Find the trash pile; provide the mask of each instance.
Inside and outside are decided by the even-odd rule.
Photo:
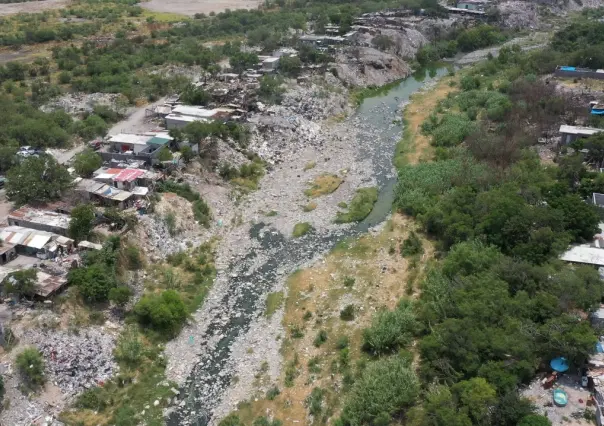
[[[71,334],[60,331],[43,332],[33,329],[26,332],[23,340],[33,342],[43,354],[49,379],[65,393],[74,395],[92,387],[99,385],[111,378],[118,368],[113,359],[113,352],[116,337],[101,327],[90,327],[77,334]]]

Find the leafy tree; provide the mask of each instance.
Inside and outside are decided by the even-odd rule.
[[[534,415],[529,415],[523,418],[522,419],[518,424],[518,426],[551,426],[552,424],[550,420],[546,417],[541,415],[532,414]]]
[[[103,162],[101,156],[89,148],[88,148],[83,151],[77,154],[76,154],[73,165],[77,174],[83,177],[88,177],[92,176],[93,172],[101,167]]]
[[[413,405],[419,391],[419,384],[416,376],[406,360],[398,357],[383,358],[369,364],[360,377],[353,386],[343,408],[342,417],[344,424],[353,426],[360,425],[371,425],[378,416],[388,418]]]
[[[259,62],[258,56],[253,53],[241,52],[237,52],[229,57],[229,61],[230,65],[234,72],[239,74],[247,69],[252,68]]]
[[[173,159],[173,155],[171,151],[166,147],[165,146],[160,149],[157,159],[162,162],[165,161],[169,161]]]
[[[410,343],[414,333],[418,329],[418,325],[410,303],[401,299],[395,311],[381,310],[373,317],[371,327],[363,331],[363,348],[374,354],[379,355],[394,351]]]
[[[117,281],[113,270],[107,266],[100,263],[91,264],[93,265],[72,269],[68,275],[68,280],[70,284],[78,287],[81,294],[85,301],[89,303],[107,302],[111,289],[117,286]]]
[[[37,285],[37,271],[34,269],[25,269],[12,273],[5,281],[5,293],[10,294],[14,294],[20,297],[32,298],[35,294]]]
[[[133,293],[129,287],[125,286],[119,286],[117,287],[111,288],[108,295],[108,299],[116,305],[122,309],[128,302]]]
[[[189,163],[194,157],[195,159],[195,154],[190,146],[186,145],[184,145],[180,150],[180,152],[185,163]]]
[[[460,382],[454,385],[452,389],[464,411],[468,413],[469,417],[473,420],[473,424],[480,425],[490,425],[490,413],[497,400],[496,391],[484,378],[477,377],[469,380]]]
[[[282,100],[285,89],[281,87],[282,81],[278,78],[266,75],[260,80],[260,86],[258,90],[258,95],[261,100],[266,103],[271,104],[280,104]]]
[[[212,99],[211,95],[202,88],[193,85],[189,85],[180,95],[180,100],[186,104],[193,105],[197,105],[204,106],[208,104]]]
[[[158,331],[173,334],[180,328],[186,319],[188,314],[184,303],[180,295],[175,290],[167,290],[160,294],[146,295],[134,306],[134,312],[141,324],[152,328]]]
[[[71,217],[68,230],[68,233],[70,237],[77,241],[82,241],[87,239],[94,226],[95,215],[95,211],[93,206],[89,204],[80,204],[73,209],[71,213]]]
[[[281,56],[279,63],[279,68],[282,73],[287,76],[295,77],[299,75],[301,70],[301,66],[302,64],[301,59],[297,56]]]
[[[423,405],[411,409],[408,414],[409,426],[472,426],[472,422],[467,413],[463,410],[459,409],[450,388],[441,385],[431,387],[428,391]]]
[[[59,165],[54,158],[47,156],[30,157],[22,161],[7,173],[6,194],[9,199],[19,205],[30,203],[36,204],[55,200],[59,199],[62,192],[68,188],[72,183],[72,179],[66,169]]]
[[[27,386],[33,390],[35,390],[41,386],[46,382],[46,378],[44,374],[44,361],[40,352],[35,348],[31,347],[25,349],[17,355],[16,360],[17,367],[21,375]]]

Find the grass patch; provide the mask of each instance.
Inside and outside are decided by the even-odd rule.
[[[337,205],[339,208],[344,209],[348,208],[348,204],[345,202],[339,202]]]
[[[275,292],[269,293],[266,300],[265,315],[267,318],[271,318],[274,313],[282,306],[284,296],[282,291],[278,291],[280,292]]]
[[[397,80],[390,83],[386,84],[382,86],[376,86],[361,88],[353,90],[350,96],[353,103],[358,106],[367,98],[374,97],[379,95],[386,94],[391,90],[396,87],[400,84],[402,80]]]
[[[310,203],[303,207],[303,211],[306,212],[310,212],[316,209],[317,207],[317,203],[315,202],[310,202]]]
[[[309,162],[305,165],[303,170],[306,171],[313,169],[315,166],[316,168],[316,162],[314,161],[310,161],[312,162]]]
[[[278,215],[278,212],[274,210],[271,211],[265,214],[265,216],[269,217],[273,217]]]
[[[350,203],[348,210],[348,212],[337,212],[336,223],[347,223],[360,221],[366,218],[373,208],[378,198],[378,189],[374,186],[369,188],[362,188],[358,189],[356,194]]]
[[[297,223],[294,227],[292,235],[294,238],[298,238],[308,233],[312,229],[311,225],[307,222],[303,222],[301,223]]]
[[[304,191],[304,194],[309,197],[314,198],[332,193],[340,186],[343,181],[343,179],[336,175],[332,174],[323,174],[315,178],[310,188]]]

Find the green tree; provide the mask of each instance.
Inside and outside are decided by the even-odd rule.
[[[460,411],[450,389],[446,386],[434,386],[429,389],[425,397],[425,401],[423,405],[410,410],[408,414],[408,422],[409,426],[472,426],[472,422],[467,413],[462,410]]]
[[[237,52],[229,57],[229,63],[234,72],[239,74],[247,69],[252,68],[259,62],[258,56],[253,53],[241,52]]]
[[[384,35],[379,35],[375,36],[371,41],[372,45],[378,49],[382,51],[385,51],[391,48],[394,44],[394,42],[391,37]]]
[[[101,263],[94,263],[93,265],[72,269],[68,275],[68,282],[72,285],[77,286],[84,300],[89,303],[107,302],[111,289],[117,286],[117,281],[113,270]]]
[[[297,56],[281,56],[279,63],[279,68],[282,73],[287,76],[295,77],[299,75],[301,70],[301,66],[302,64],[300,58]]]
[[[25,159],[13,168],[7,173],[6,193],[9,199],[19,205],[30,203],[36,204],[55,200],[59,199],[63,191],[67,189],[72,184],[72,179],[66,169],[58,164],[55,159],[49,156],[43,156],[39,157],[32,157]]]
[[[25,349],[17,355],[16,360],[17,367],[21,375],[27,386],[32,390],[36,390],[45,383],[46,379],[44,372],[44,361],[40,352],[35,348],[31,347]]]
[[[260,86],[258,90],[258,95],[261,100],[266,103],[271,104],[280,104],[283,98],[283,94],[286,90],[281,86],[282,82],[279,78],[266,75],[262,77],[260,82]]]
[[[166,147],[165,146],[160,149],[157,159],[162,162],[165,161],[170,161],[173,159],[173,155],[171,151]]]
[[[88,147],[85,150],[77,154],[76,154],[73,165],[77,174],[83,177],[88,177],[92,176],[93,172],[101,167],[103,162],[101,156]]]
[[[186,307],[180,295],[175,290],[167,290],[160,294],[146,295],[134,306],[134,312],[141,324],[152,328],[158,331],[172,334],[178,331],[188,316]]]
[[[374,354],[379,355],[394,351],[410,343],[414,334],[418,329],[418,325],[410,303],[402,299],[395,310],[391,311],[383,309],[377,312],[372,319],[371,327],[363,331],[363,348],[368,351]]]
[[[116,305],[122,309],[128,302],[133,293],[129,287],[125,286],[119,286],[117,287],[111,288],[108,295],[108,299]]]
[[[37,283],[37,270],[32,268],[33,269],[28,269],[17,271],[9,275],[9,276],[5,281],[5,293],[10,294],[14,294],[20,297],[32,298],[35,294]]]
[[[87,239],[94,226],[95,215],[95,211],[93,206],[89,204],[80,204],[73,209],[71,213],[71,217],[68,230],[68,233],[70,237],[77,241],[82,241]]]
[[[399,357],[383,358],[369,364],[360,377],[354,384],[344,404],[342,415],[343,420],[352,426],[363,425],[371,425],[377,417],[388,419],[394,415],[413,405],[419,391],[419,383],[407,360]]]
[[[518,424],[518,426],[551,426],[552,424],[550,420],[546,417],[541,415],[535,415],[530,415],[523,418],[522,419]]]
[[[452,389],[460,404],[476,425],[490,425],[490,418],[489,414],[497,401],[496,391],[483,377],[477,377],[469,380],[460,382],[454,385]]]
[[[180,152],[185,163],[189,163],[194,157],[195,159],[195,154],[190,146],[186,145],[184,145],[180,150]]]

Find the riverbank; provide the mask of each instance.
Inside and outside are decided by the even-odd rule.
[[[294,113],[291,106],[285,111],[278,111],[278,116],[289,116],[297,122],[297,131],[284,133],[288,142],[268,173],[260,181],[259,190],[246,196],[232,211],[224,206],[217,208],[226,215],[219,218],[225,223],[231,223],[227,214],[237,215],[237,224],[223,232],[217,255],[218,277],[203,307],[194,316],[194,322],[166,347],[168,378],[182,384],[181,395],[169,413],[168,425],[193,424],[214,424],[251,396],[267,391],[287,369],[281,354],[283,341],[291,334],[291,327],[283,325],[281,309],[269,317],[264,315],[267,296],[272,293],[287,292],[289,275],[296,270],[322,262],[323,255],[339,242],[367,231],[368,227],[383,223],[391,208],[396,173],[392,163],[392,154],[401,134],[401,127],[394,122],[409,96],[431,80],[409,78],[382,96],[365,100],[356,112],[343,119],[314,122]],[[380,198],[369,218],[361,224],[337,225],[334,220],[344,204],[349,203],[358,187],[380,187]],[[312,199],[307,191],[320,176],[335,175],[342,181],[332,191]],[[290,237],[297,223],[308,223],[313,230],[299,239]],[[338,97],[349,95],[341,90],[335,90],[322,104],[339,104]],[[279,143],[272,135],[283,137],[282,130],[277,129],[256,144]],[[372,284],[367,281],[365,290],[369,295]],[[446,69],[436,72],[435,77],[445,75]],[[372,304],[363,309],[369,312],[377,306]],[[208,194],[208,203],[213,204],[212,196]],[[305,208],[312,202],[314,209]],[[406,232],[402,227],[395,232]],[[381,271],[378,261],[374,266]],[[400,264],[392,269],[401,270]]]

